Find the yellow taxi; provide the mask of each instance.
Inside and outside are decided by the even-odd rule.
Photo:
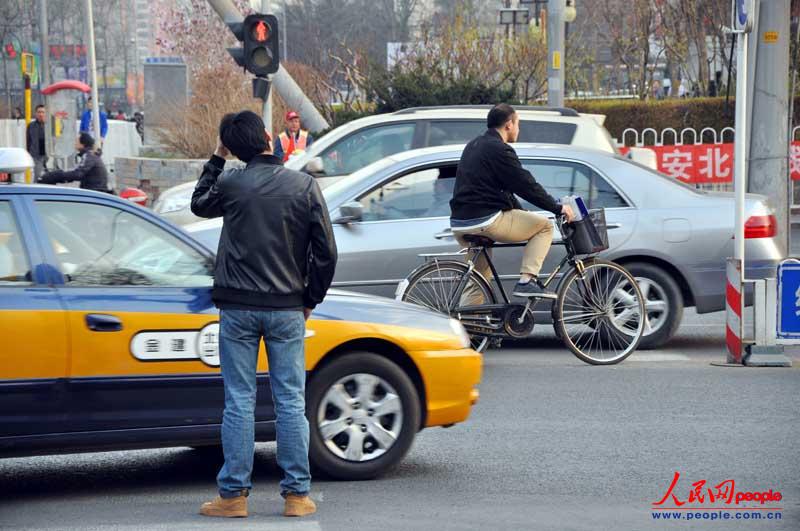
[[[210,298],[214,254],[180,230],[144,208],[107,194],[47,186],[0,184],[0,457],[159,447],[218,445],[223,402],[223,389],[218,356],[218,314]],[[311,426],[311,460],[317,468],[338,479],[360,479],[378,476],[404,457],[419,429],[464,422],[477,400],[482,357],[469,348],[469,338],[458,322],[420,308],[390,300],[332,291],[310,318],[306,335],[307,411]],[[255,436],[260,442],[274,439],[275,431],[266,355],[260,356]]]

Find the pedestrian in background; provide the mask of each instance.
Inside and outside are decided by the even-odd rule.
[[[299,154],[312,145],[314,139],[308,131],[301,129],[301,122],[299,114],[294,111],[288,111],[285,116],[285,129],[279,136],[275,148],[275,156],[279,157],[285,163],[292,154]]]
[[[136,130],[140,137],[143,143],[144,141],[144,117],[142,112],[136,111],[133,116],[133,122],[134,120]]]
[[[22,111],[19,107],[15,107],[12,114],[12,119],[19,120],[24,119],[24,115]]]
[[[246,517],[254,455],[254,429],[258,354],[262,337],[266,345],[270,383],[276,418],[277,460],[284,476],[280,484],[285,516],[302,516],[314,513],[317,508],[310,497],[309,426],[305,414],[305,362],[304,349],[305,323],[315,306],[322,301],[333,279],[337,255],[333,232],[326,205],[317,182],[310,175],[284,168],[280,159],[272,153],[268,134],[261,118],[250,110],[223,117],[219,129],[219,141],[215,153],[205,165],[192,197],[191,210],[195,215],[208,218],[223,216],[224,222],[217,253],[212,299],[220,311],[219,357],[225,390],[225,403],[221,436],[225,462],[217,477],[219,496],[201,506],[201,515],[221,517]],[[229,152],[247,164],[245,168],[224,171],[225,159]]]
[[[75,169],[68,171],[58,170],[45,173],[41,178],[40,182],[46,184],[55,184],[80,181],[80,188],[103,192],[112,193],[108,186],[108,172],[101,157],[94,151],[95,141],[93,137],[87,133],[81,133],[75,145],[79,158],[79,164]]]
[[[35,110],[35,119],[28,124],[26,132],[26,148],[34,161],[34,182],[38,182],[43,172],[46,171],[46,163],[47,159],[45,137],[45,131],[46,109],[44,105],[38,105]]]
[[[80,132],[89,134],[96,138],[97,136],[94,130],[94,123],[92,118],[93,108],[93,99],[89,97],[86,104],[87,108],[82,115],[80,125]],[[98,148],[102,148],[103,145],[108,132],[108,119],[107,115],[104,111],[100,111],[99,115],[100,127],[100,140]]]

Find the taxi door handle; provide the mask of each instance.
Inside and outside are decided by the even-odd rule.
[[[121,331],[123,328],[121,320],[119,318],[112,315],[104,314],[87,314],[85,317],[86,325],[90,330],[98,332],[110,332]]]

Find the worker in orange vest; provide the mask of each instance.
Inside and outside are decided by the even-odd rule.
[[[305,130],[301,129],[300,117],[298,113],[294,111],[288,111],[285,116],[286,127],[285,131],[281,132],[276,143],[274,155],[286,162],[292,154],[300,154],[313,143],[313,137]]]

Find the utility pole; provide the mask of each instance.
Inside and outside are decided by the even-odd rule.
[[[49,49],[49,33],[47,13],[47,0],[39,0],[39,19],[41,46],[42,65],[41,84],[44,88],[51,84],[50,76]],[[51,128],[51,118],[50,97],[45,95],[46,118],[45,121],[45,151],[48,156],[52,156],[53,152],[53,142]]]
[[[273,135],[272,112],[272,91],[269,89],[267,96],[263,101],[262,114],[262,118],[265,124],[265,128],[269,133],[271,138]],[[262,0],[262,14],[272,14],[272,9],[270,0]],[[269,74],[268,79],[271,85],[272,77]],[[274,144],[275,140],[273,138],[272,145],[273,151],[275,147]],[[281,37],[286,40],[286,34]]]
[[[87,16],[87,35],[91,77],[92,81],[91,88],[91,95],[93,103],[93,107],[91,115],[96,144],[95,149],[101,147],[100,110],[100,103],[98,97],[98,90],[96,60],[95,43],[92,4],[92,0],[85,0],[85,4]]]
[[[547,12],[547,26],[548,62],[547,68],[548,76],[548,107],[564,107],[564,72],[563,58],[565,25],[564,18],[565,0],[549,0]]]
[[[751,76],[753,89],[750,94],[750,107],[751,126],[749,130],[748,169],[748,192],[759,193],[768,196],[775,209],[778,231],[776,235],[780,251],[788,255],[790,221],[789,216],[789,202],[792,194],[788,160],[789,130],[787,126],[788,120],[789,98],[790,0],[759,0],[751,42],[750,53]]]

